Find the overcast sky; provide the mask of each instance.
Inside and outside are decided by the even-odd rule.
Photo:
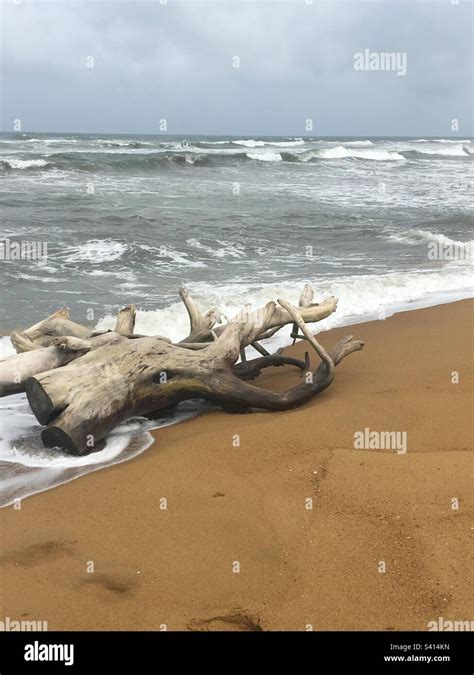
[[[390,0],[341,1],[337,0],[244,1],[148,0],[103,2],[98,0],[2,0],[1,120],[3,131],[13,131],[13,120],[22,119],[22,131],[130,133],[158,133],[160,120],[166,119],[169,134],[305,135],[305,120],[313,119],[313,135],[357,135],[472,136],[472,3],[467,0],[408,0],[397,2]],[[354,70],[354,54],[365,51],[406,53],[407,73]],[[459,134],[452,132],[452,119],[459,119]]]

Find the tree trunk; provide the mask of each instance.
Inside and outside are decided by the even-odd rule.
[[[304,403],[330,384],[334,376],[334,367],[345,355],[363,347],[362,343],[346,340],[336,346],[330,356],[308,331],[302,315],[315,322],[335,311],[337,302],[332,298],[320,305],[314,305],[297,310],[283,300],[268,303],[263,309],[252,312],[246,308],[213,336],[214,340],[200,349],[186,348],[207,331],[212,330],[213,317],[208,313],[204,321],[188,294],[183,294],[190,318],[191,330],[186,343],[174,345],[155,337],[122,340],[96,348],[78,359],[61,368],[44,372],[29,379],[25,386],[30,405],[38,420],[48,427],[41,433],[45,446],[61,446],[73,454],[84,454],[101,448],[105,437],[119,423],[129,417],[167,409],[188,398],[200,398],[212,401],[230,412],[243,412],[251,409],[284,410]],[[309,360],[302,362],[275,354],[236,365],[243,348],[275,329],[292,322],[302,330],[305,337],[321,357],[322,362],[313,374],[308,370]],[[242,381],[256,376],[265,366],[294,364],[304,371],[305,382],[278,395]]]
[[[41,435],[45,447],[60,446],[72,454],[81,455],[101,449],[105,438],[119,423],[133,416],[159,413],[186,399],[197,398],[211,401],[229,412],[246,412],[253,409],[283,410],[303,404],[328,386],[334,378],[334,368],[345,356],[362,348],[364,343],[346,338],[327,352],[309,331],[305,322],[321,321],[336,310],[338,300],[330,298],[320,304],[312,303],[314,291],[306,285],[297,309],[283,299],[254,311],[245,308],[225,325],[215,325],[221,318],[216,308],[202,313],[186,289],[179,290],[190,319],[190,334],[180,342],[173,345],[168,338],[133,335],[136,311],[132,304],[119,312],[114,330],[99,335],[71,321],[67,310],[61,310],[21,333],[15,332],[11,337],[20,354],[0,360],[0,396],[25,389],[32,410],[40,423],[46,426]],[[308,353],[303,361],[277,353],[271,354],[259,343],[287,324],[293,324],[293,337],[306,339],[322,360],[314,372],[310,371]],[[303,382],[283,393],[270,392],[247,382],[255,379],[265,367],[289,365],[296,367],[302,372]],[[244,353],[249,344],[263,355],[249,361]]]
[[[32,347],[28,345],[28,340],[23,337],[26,349],[16,355],[0,358],[0,397],[25,391],[26,381],[35,374],[59,368],[80,357],[88,352],[106,344],[126,340],[126,338],[114,332],[110,332],[84,340],[79,338],[66,336],[52,339],[49,347],[40,347],[31,341]]]

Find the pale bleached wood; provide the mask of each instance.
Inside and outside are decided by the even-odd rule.
[[[101,347],[62,368],[39,374],[27,380],[26,391],[31,406],[40,423],[49,425],[42,435],[45,445],[61,445],[74,454],[83,454],[100,448],[102,439],[119,423],[129,417],[168,407],[188,398],[205,397],[211,392],[210,384],[205,381],[213,371],[212,364],[203,352],[196,352],[178,347],[156,338],[139,338]]]
[[[25,390],[25,384],[28,378],[35,374],[43,372],[47,370],[59,368],[90,349],[89,345],[85,344],[80,347],[78,346],[74,349],[63,349],[53,346],[26,351],[13,356],[7,357],[0,359],[0,397],[22,392]]]
[[[362,348],[363,343],[346,338],[327,352],[311,334],[306,324],[322,320],[336,310],[337,300],[331,297],[319,304],[312,303],[314,292],[308,284],[303,291],[298,309],[284,300],[268,302],[263,308],[253,310],[247,305],[225,325],[215,326],[221,315],[214,309],[202,313],[186,289],[179,291],[190,320],[189,336],[176,345],[166,338],[133,335],[136,311],[132,304],[119,312],[114,331],[98,333],[71,321],[67,312],[61,311],[21,333],[15,333],[12,338],[24,353],[0,361],[0,393],[8,394],[25,388],[31,408],[41,424],[46,426],[41,435],[45,446],[61,446],[73,454],[84,454],[101,449],[108,433],[121,422],[135,415],[159,414],[185,399],[199,398],[211,401],[229,412],[243,412],[254,409],[283,410],[302,404],[327,387],[334,377],[334,367],[347,355]],[[304,361],[285,356],[280,350],[272,355],[259,343],[290,322],[294,324],[322,358],[322,363],[311,374],[307,353]],[[284,392],[270,392],[251,384],[246,380],[255,379],[262,370],[272,366],[296,366],[304,375],[304,382]],[[248,345],[252,345],[262,353],[263,357],[236,363]],[[12,382],[13,375],[21,371],[20,382]]]
[[[24,392],[27,379],[39,373],[62,367],[90,351],[101,346],[125,339],[124,337],[112,332],[88,339],[84,339],[67,336],[54,338],[48,347],[38,347],[10,356],[0,358],[0,397],[6,396],[16,393]]]
[[[15,331],[11,334],[10,339],[17,353],[48,346],[58,337],[67,336],[85,339],[108,333],[112,331],[96,331],[70,320],[70,309],[64,308],[21,332]],[[136,309],[132,304],[118,311],[114,332],[132,337],[135,323]]]
[[[136,309],[134,305],[129,305],[119,311],[116,320],[114,331],[122,335],[129,335],[133,334],[135,325],[136,315]]]
[[[279,304],[288,312],[297,326],[315,350],[325,365],[328,371],[328,374],[332,374],[334,367],[333,361],[322,345],[321,346],[315,337],[311,334],[303,320],[302,320],[300,312],[287,301],[283,299],[278,299]]]
[[[202,313],[197,304],[190,294],[186,287],[179,288],[179,294],[186,308],[190,323],[190,333],[180,342],[185,343],[195,343],[213,341],[216,337],[213,328],[215,324],[220,322],[221,318],[221,314],[216,308],[212,308]]]

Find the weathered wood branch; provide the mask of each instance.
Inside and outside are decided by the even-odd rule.
[[[302,405],[329,386],[334,379],[334,372],[327,369],[326,363],[322,362],[314,372],[308,371],[305,374],[304,382],[282,393],[277,393],[262,389],[243,381],[232,374],[222,377],[219,382],[215,379],[211,382],[213,393],[210,400],[220,405],[230,412],[245,412],[255,409],[274,411],[287,410]],[[337,364],[348,355],[363,348],[364,343],[360,341],[351,342],[349,336],[333,347],[330,353],[333,362]]]
[[[100,448],[102,439],[120,422],[129,417],[169,407],[187,398],[206,397],[210,392],[206,379],[213,367],[203,352],[195,352],[177,347],[157,338],[142,338],[134,340],[127,340],[97,349],[62,368],[46,372],[29,379],[26,384],[26,392],[32,409],[40,423],[49,425],[41,435],[46,446],[61,446],[74,454],[84,454]]]
[[[53,339],[57,337],[66,335],[79,338],[85,338],[91,335],[91,329],[74,322],[69,319],[69,309],[64,309],[56,312],[46,319],[34,325],[23,331],[22,335],[41,347],[49,346]],[[20,347],[20,353],[26,345],[17,343],[14,348]]]
[[[114,330],[100,335],[70,321],[68,312],[62,311],[14,336],[21,354],[0,360],[0,396],[25,388],[30,405],[39,422],[43,425],[42,440],[47,447],[61,446],[71,453],[80,455],[99,450],[110,431],[125,419],[137,415],[157,415],[186,399],[197,398],[211,401],[230,412],[243,412],[254,409],[283,410],[303,404],[333,381],[335,366],[347,355],[362,348],[363,343],[346,338],[327,352],[309,330],[306,323],[320,321],[336,310],[337,300],[331,297],[318,305],[312,302],[313,294],[311,287],[305,287],[299,309],[282,299],[253,311],[248,305],[224,326],[215,326],[221,315],[214,309],[202,313],[186,289],[181,289],[180,294],[189,315],[190,329],[188,337],[175,345],[166,338],[133,335],[136,312],[132,305],[119,312]],[[283,326],[292,323],[323,360],[311,373],[308,353],[303,361],[280,353],[271,354],[258,343],[272,335]],[[303,382],[282,393],[271,392],[247,382],[256,379],[264,368],[293,365],[302,372]],[[245,358],[245,348],[251,344],[264,355],[250,361]]]
[[[269,355],[235,364],[232,369],[233,374],[244,380],[251,380],[257,378],[263,369],[270,367],[279,367],[287,365],[295,366],[305,373],[309,368],[309,355],[306,351],[305,356],[305,361],[277,354]]]
[[[125,336],[133,334],[135,325],[136,315],[136,309],[134,305],[129,305],[119,311],[117,316],[116,323],[114,329],[115,332]]]
[[[63,349],[53,346],[26,351],[17,355],[0,359],[0,397],[1,397],[21,392],[25,390],[25,383],[28,378],[35,374],[60,367],[89,350],[91,348],[87,344],[85,349],[80,351]]]
[[[58,337],[67,336],[82,339],[92,338],[106,333],[113,332],[129,337],[133,336],[136,314],[135,305],[129,305],[118,312],[115,326],[113,331],[95,331],[85,326],[74,322],[69,319],[70,311],[66,308],[59,310],[44,320],[33,325],[22,332],[16,330],[9,336],[15,350],[20,353],[49,346]]]
[[[185,286],[179,289],[179,294],[186,308],[190,322],[190,333],[180,342],[185,343],[192,343],[207,342],[215,340],[216,336],[213,330],[212,330],[216,323],[219,323],[221,319],[221,314],[215,307],[208,310],[203,314]]]
[[[90,351],[107,344],[127,339],[113,331],[90,338],[86,339],[69,336],[64,336],[53,338],[48,347],[42,347],[36,346],[28,351],[24,351],[15,355],[0,358],[0,397],[6,396],[16,393],[24,392],[27,379],[37,374],[59,368],[80,357]]]

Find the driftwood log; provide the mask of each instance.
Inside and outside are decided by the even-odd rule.
[[[61,310],[22,332],[15,331],[10,337],[18,355],[0,359],[0,396],[25,390],[32,410],[39,422],[43,425],[42,440],[46,447],[60,446],[73,455],[81,455],[101,449],[109,432],[121,422],[135,415],[158,414],[187,399],[204,399],[218,405],[228,412],[241,413],[255,409],[275,411],[288,409],[303,404],[330,385],[334,377],[334,368],[347,355],[362,348],[363,343],[348,336],[327,352],[309,330],[307,324],[325,319],[336,310],[337,300],[332,297],[318,304],[312,302],[314,292],[310,285],[306,285],[297,308],[282,299],[270,302],[262,308],[253,311],[248,305],[226,324],[220,324],[221,314],[214,307],[203,314],[186,288],[179,291],[189,316],[190,328],[189,335],[176,344],[161,336],[147,337],[134,334],[135,307],[129,306],[120,311],[113,331],[98,333],[70,320],[68,310]],[[304,361],[283,355],[282,349],[271,355],[260,343],[288,324],[293,324],[292,338],[305,340],[315,350],[321,361],[315,370],[311,372],[308,352]],[[302,374],[302,382],[282,393],[274,393],[249,383],[265,368],[286,365],[298,368]],[[250,344],[262,355],[248,361],[245,350]]]

